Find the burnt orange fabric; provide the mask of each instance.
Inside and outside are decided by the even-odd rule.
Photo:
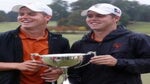
[[[93,33],[92,32],[91,37],[92,39],[98,42],[102,42],[101,41],[95,38],[95,34]]]
[[[35,39],[31,38],[22,31],[21,31],[19,35],[21,37],[23,45],[23,57],[24,61],[31,60],[31,58],[30,54],[32,53],[47,54],[48,54],[48,32],[46,32],[46,33],[43,37],[37,38]],[[41,79],[40,75],[46,67],[41,67],[40,70],[36,71],[38,72],[25,71],[21,71],[21,77],[20,75],[21,79],[21,83],[19,84],[44,84],[44,80]],[[40,60],[38,57],[36,60]]]

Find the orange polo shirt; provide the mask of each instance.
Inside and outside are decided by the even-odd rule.
[[[48,54],[48,32],[46,32],[46,34],[42,37],[34,39],[29,37],[29,36],[22,31],[21,31],[19,35],[22,41],[23,45],[23,57],[24,61],[31,60],[31,58],[30,54],[32,53],[47,54]],[[46,67],[41,67],[40,70],[36,71],[38,72],[25,71],[21,71],[21,77],[20,75],[21,79],[21,83],[19,84],[44,84],[44,80],[42,78],[41,80],[40,74],[44,71]],[[39,60],[41,59],[37,59],[35,60]]]
[[[95,38],[95,34],[93,32],[91,35],[91,39],[92,39],[98,42],[102,42],[100,40]]]

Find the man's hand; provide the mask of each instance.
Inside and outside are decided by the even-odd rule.
[[[49,67],[49,69],[47,69],[41,74],[41,78],[45,80],[47,82],[52,82],[56,81],[63,72],[63,70],[59,68],[53,67]]]
[[[114,66],[116,65],[117,61],[117,59],[110,55],[98,55],[100,56],[95,56],[91,58],[90,62],[94,64],[101,65]]]
[[[37,71],[42,67],[40,65],[43,63],[41,61],[37,61],[29,60],[21,63],[17,63],[16,68],[21,71]]]

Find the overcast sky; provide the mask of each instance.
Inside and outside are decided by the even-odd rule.
[[[14,5],[22,3],[26,3],[34,1],[38,1],[36,0],[0,0],[0,10],[2,10],[6,12],[9,12]],[[129,0],[132,1],[137,1],[141,3],[142,4],[149,4],[150,6],[150,0]],[[49,4],[53,1],[51,0],[37,0],[43,2],[47,4]],[[63,0],[66,1],[71,2],[76,1],[78,0]]]

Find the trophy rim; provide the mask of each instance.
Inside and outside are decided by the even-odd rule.
[[[80,56],[87,55],[84,53],[64,53],[60,54],[51,54],[39,55],[42,57],[67,57]]]

